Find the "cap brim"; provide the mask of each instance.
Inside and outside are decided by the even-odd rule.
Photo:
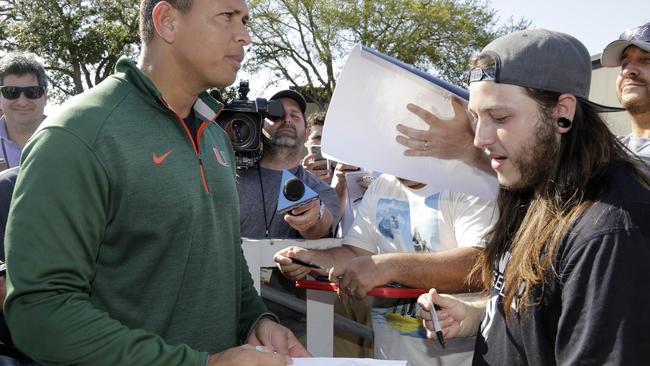
[[[650,42],[639,41],[629,40],[616,40],[607,45],[603,51],[601,55],[601,65],[608,67],[613,67],[620,66],[621,60],[622,55],[626,48],[632,45],[638,47],[647,52],[650,52]]]
[[[306,112],[307,105],[306,101],[303,96],[299,93],[295,91],[288,89],[287,90],[283,90],[273,95],[269,100],[273,100],[283,98],[289,98],[297,102],[299,105],[303,114]]]
[[[600,113],[604,113],[619,112],[626,111],[626,109],[619,107],[607,106],[603,105],[584,99],[581,98],[584,102],[593,108],[595,112]]]

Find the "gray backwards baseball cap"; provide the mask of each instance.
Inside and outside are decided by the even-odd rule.
[[[480,54],[489,56],[494,59],[496,66],[485,69],[470,69],[469,83],[487,80],[502,83],[560,93],[568,93],[574,95],[593,107],[598,112],[607,112],[622,111],[622,108],[603,106],[588,100],[592,72],[590,55],[587,49],[579,40],[567,34],[543,29],[530,29],[511,33],[496,39],[487,45]]]
[[[606,46],[601,55],[601,65],[609,67],[621,66],[621,58],[626,48],[633,45],[647,52],[650,52],[650,22],[646,23],[646,24],[636,27],[627,30],[620,35],[618,40],[613,41]]]

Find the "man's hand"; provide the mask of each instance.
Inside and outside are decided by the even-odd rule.
[[[459,336],[461,324],[468,314],[468,306],[462,301],[450,295],[439,295],[435,289],[431,289],[429,293],[421,295],[418,299],[418,303],[421,308],[419,315],[423,322],[423,324],[427,331],[427,338],[433,339],[437,339],[432,320],[432,308],[435,303],[441,310],[435,310],[443,333],[444,339],[454,338]]]
[[[346,174],[349,172],[357,171],[361,168],[355,166],[341,163],[337,163],[334,173],[337,179],[336,182],[336,186],[334,187],[336,191],[339,195],[346,194],[347,190],[346,181]]]
[[[330,185],[332,178],[331,170],[329,166],[329,161],[326,159],[316,159],[318,155],[314,153],[310,153],[302,159],[302,166],[307,170],[326,183]]]
[[[317,199],[306,204],[293,209],[289,215],[289,213],[285,214],[284,219],[291,227],[300,232],[306,231],[316,225],[320,219],[320,200]]]
[[[429,127],[423,130],[412,128],[401,124],[397,124],[397,130],[403,134],[396,137],[397,142],[409,148],[403,154],[407,156],[430,156],[442,159],[455,159],[470,163],[474,162],[477,156],[482,156],[481,152],[473,145],[474,133],[464,101],[456,97],[452,97],[452,105],[455,115],[452,120],[443,120],[437,117],[432,113],[414,104],[408,104],[407,109],[425,122]]]
[[[286,356],[279,353],[267,352],[261,349],[256,351],[256,347],[249,344],[231,348],[219,353],[211,355],[208,360],[208,366],[238,366],[242,365],[253,366],[284,366],[293,363],[288,361]]]
[[[262,346],[270,352],[275,352],[286,357],[287,364],[292,364],[291,357],[311,357],[311,355],[297,339],[291,331],[285,327],[269,319],[263,318],[258,321],[246,343],[253,346]]]
[[[321,271],[298,264],[294,264],[290,258],[296,258],[306,262],[313,262],[311,251],[302,247],[292,246],[279,251],[274,255],[273,260],[278,264],[278,268],[285,277],[291,280],[299,280],[304,278],[311,273],[316,273],[319,275],[326,274],[326,271]]]
[[[350,297],[359,300],[364,299],[369,291],[376,287],[387,284],[390,280],[391,275],[389,269],[382,265],[382,255],[373,255],[371,256],[361,256],[351,260],[343,267],[337,267],[330,269],[329,280],[335,283],[338,279],[339,287],[339,296],[343,290]]]

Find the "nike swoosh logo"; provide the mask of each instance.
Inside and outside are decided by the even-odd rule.
[[[167,151],[167,152],[160,156],[157,156],[154,152],[152,158],[152,159],[154,163],[158,165],[160,164],[171,154],[172,150]]]

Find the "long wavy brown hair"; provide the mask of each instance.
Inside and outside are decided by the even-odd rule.
[[[567,232],[576,221],[598,198],[605,188],[603,177],[610,163],[615,160],[631,168],[639,181],[650,188],[650,182],[634,165],[642,164],[641,160],[629,151],[610,131],[605,123],[590,104],[578,98],[572,128],[562,136],[555,156],[542,157],[551,160],[546,176],[534,189],[512,190],[502,187],[499,192],[497,200],[500,216],[488,237],[486,248],[479,257],[469,278],[480,278],[486,291],[490,290],[499,260],[508,252],[512,255],[505,274],[504,302],[503,307],[507,317],[511,314],[512,304],[521,313],[525,307],[537,304],[544,289],[544,280],[549,276],[556,276],[554,261],[558,249]],[[538,102],[542,123],[555,123],[551,112],[558,102],[560,93],[525,88],[527,94]],[[537,287],[541,288],[540,292],[532,291]]]

